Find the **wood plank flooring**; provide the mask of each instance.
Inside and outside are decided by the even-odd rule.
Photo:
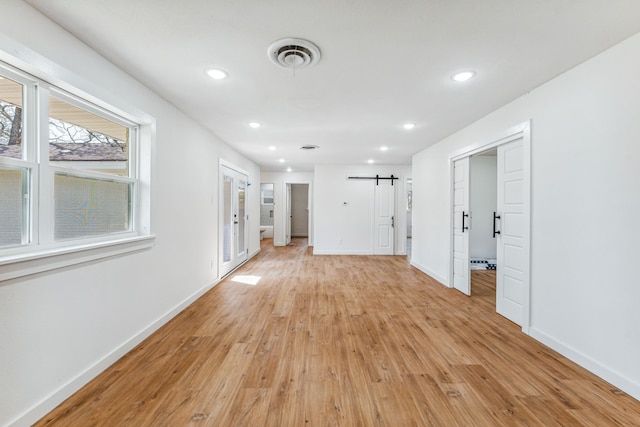
[[[472,298],[446,288],[409,266],[405,257],[313,256],[304,239],[295,239],[289,248],[273,248],[270,240],[263,241],[263,251],[36,424],[64,426],[517,426],[640,426],[639,402],[522,333],[518,327],[495,313],[494,272],[473,272]],[[256,285],[242,283],[239,276],[260,276]]]

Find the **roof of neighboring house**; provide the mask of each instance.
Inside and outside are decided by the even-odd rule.
[[[100,143],[56,143],[49,145],[50,160],[55,161],[127,161],[127,148],[115,145]],[[19,158],[21,157],[22,145],[0,145],[0,156]]]

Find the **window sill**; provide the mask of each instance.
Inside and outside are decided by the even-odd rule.
[[[66,267],[100,259],[138,251],[150,248],[155,244],[155,236],[136,236],[113,241],[80,245],[19,254],[0,258],[0,287],[4,281],[30,275]]]

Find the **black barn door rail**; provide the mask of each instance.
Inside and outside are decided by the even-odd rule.
[[[398,180],[399,178],[398,177],[394,177],[393,173],[390,177],[379,177],[381,176],[377,175],[374,177],[348,177],[348,179],[370,180],[376,180],[376,185],[379,185],[379,180],[391,180],[391,185],[393,185],[394,180]]]

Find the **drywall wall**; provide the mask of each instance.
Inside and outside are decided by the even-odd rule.
[[[640,89],[637,79],[640,69],[640,33],[543,85],[413,157],[414,211],[412,263],[448,286],[450,281],[450,160],[452,156],[497,140],[509,134],[513,126],[531,120],[531,281],[530,334],[636,397],[640,399],[640,335],[637,330],[640,319],[637,303],[640,297],[635,260],[640,259],[640,229],[635,226],[640,206],[637,187],[640,180],[640,146],[637,142],[640,134]]]
[[[286,183],[297,184],[309,184],[310,192],[313,196],[314,190],[314,177],[312,172],[262,172],[261,177],[261,182],[268,183],[274,183],[274,218],[273,241],[274,246],[284,246],[286,239],[285,233],[286,227],[286,211],[285,207],[286,197]],[[311,195],[311,202],[309,208],[309,221],[313,224],[314,211],[313,198]],[[314,246],[314,230],[312,225],[308,239],[309,246]]]
[[[487,259],[496,259],[496,240],[493,236],[493,214],[496,210],[497,202],[497,156],[473,156],[470,160],[470,211],[469,248],[470,258]]]
[[[8,17],[0,30],[0,59],[56,84],[78,89],[125,111],[130,111],[154,122],[155,137],[151,149],[151,232],[157,236],[152,249],[7,281],[0,283],[0,425],[30,425],[160,326],[190,302],[217,282],[218,190],[218,163],[220,158],[248,171],[250,180],[256,184],[249,188],[250,236],[249,243],[250,255],[259,252],[259,167],[200,127],[174,107],[117,68],[62,29],[21,1],[8,0],[2,3],[2,15]]]
[[[375,180],[348,180],[349,176],[368,177],[378,175],[388,177],[392,174],[400,179],[394,181],[396,205],[395,209],[396,226],[395,254],[406,255],[406,178],[411,176],[411,167],[402,165],[397,166],[379,165],[316,165],[314,173],[315,190],[314,194],[315,218],[314,222],[315,236],[314,254],[373,254],[374,247],[373,222]]]

